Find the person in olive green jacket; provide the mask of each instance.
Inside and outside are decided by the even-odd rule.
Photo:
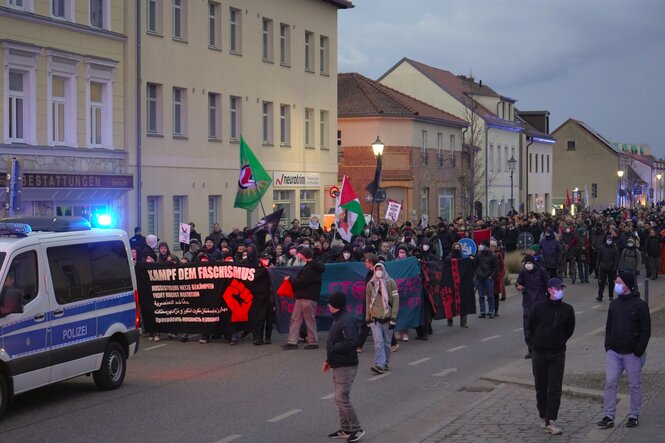
[[[374,265],[374,274],[366,287],[366,322],[372,332],[375,353],[374,364],[370,369],[374,374],[381,374],[388,370],[388,365],[390,358],[392,336],[397,320],[399,308],[399,296],[396,283],[388,274],[382,262]]]

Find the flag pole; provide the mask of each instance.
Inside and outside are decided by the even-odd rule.
[[[260,206],[263,214],[264,214],[264,220],[267,216],[262,201],[261,197],[259,200],[259,202]],[[273,233],[269,231],[267,232],[269,232],[271,236],[271,240],[273,245],[273,249],[276,249],[276,244],[275,242]],[[255,180],[254,182],[255,188],[257,191],[258,193],[258,186]]]

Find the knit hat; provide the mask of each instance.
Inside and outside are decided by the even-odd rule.
[[[521,262],[528,263],[526,262],[533,263],[535,262],[533,256],[529,255],[530,254],[525,254]]]
[[[305,247],[298,250],[303,256],[305,259],[309,260],[313,258],[313,253],[312,249]]]
[[[328,304],[333,307],[337,309],[341,309],[345,307],[346,305],[346,297],[344,293],[340,292],[335,292],[329,297]]]
[[[153,234],[149,234],[146,238],[146,243],[150,248],[154,248],[156,247],[158,242],[158,238],[154,235]]]
[[[625,284],[628,289],[632,291],[634,289],[635,283],[635,278],[632,273],[626,272],[620,272],[618,276]]]

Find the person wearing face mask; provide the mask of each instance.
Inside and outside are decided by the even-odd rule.
[[[459,288],[460,304],[460,326],[463,328],[468,328],[467,319],[467,314],[475,314],[475,306],[473,273],[468,273],[468,281],[462,281],[463,276],[460,276]],[[460,262],[471,260],[467,258],[462,257],[462,248],[460,243],[454,242],[451,246],[451,252],[444,260],[446,270],[447,269],[452,267],[450,263],[453,259]],[[453,327],[453,318],[448,318],[447,323],[448,327]],[[468,288],[468,291],[464,291],[463,288]]]
[[[257,322],[256,329],[253,336],[253,344],[259,346],[257,345],[271,344],[271,339],[273,324],[275,305],[276,302],[274,293],[271,286],[270,290],[269,301],[266,305],[264,313],[258,315],[259,321]],[[264,251],[259,256],[259,267],[267,269],[273,267],[271,254]]]
[[[504,281],[505,275],[505,269],[504,254],[498,247],[497,241],[491,239],[490,244],[490,251],[497,257],[498,263],[498,270],[495,274],[494,279],[494,285],[493,289],[495,310],[494,313],[495,317],[499,317],[499,302],[506,299],[506,290]]]
[[[648,274],[652,280],[657,279],[661,260],[661,241],[656,235],[656,230],[651,229],[645,243],[644,248],[647,258],[646,266],[650,267]]]
[[[494,296],[493,292],[494,282],[494,277],[498,270],[498,258],[491,252],[486,244],[482,243],[478,248],[478,252],[475,258],[476,266],[475,276],[476,278],[476,288],[478,295],[478,299],[480,310],[479,318],[494,318],[495,309],[494,304]],[[487,314],[485,299],[487,299]]]
[[[409,252],[408,247],[406,244],[402,243],[397,247],[395,260],[401,260],[405,259],[409,256]]]
[[[388,274],[382,263],[377,263],[374,267],[374,274],[366,286],[366,310],[365,321],[371,330],[374,344],[374,365],[369,369],[376,374],[382,374],[387,370],[390,359],[392,335],[397,321],[399,306],[399,296],[396,283]]]
[[[557,278],[557,270],[559,258],[561,251],[561,247],[559,242],[556,238],[552,228],[548,228],[543,238],[540,242],[540,251],[542,258],[541,263],[547,270],[551,278]]]
[[[598,280],[598,295],[596,299],[598,301],[602,301],[606,283],[608,286],[608,297],[611,301],[613,297],[613,283],[616,277],[620,256],[619,252],[613,241],[612,236],[607,236],[605,242],[597,251],[596,261]]]
[[[635,242],[633,238],[629,238],[626,245],[626,248],[621,252],[618,269],[619,273],[623,272],[627,272],[636,277],[639,273],[638,268],[639,264],[639,260],[640,254],[636,246]]]
[[[526,254],[523,259],[523,268],[518,275],[516,282],[516,289],[522,293],[523,325],[523,332],[528,351],[524,358],[528,359],[532,358],[533,346],[533,341],[528,332],[527,323],[533,306],[538,302],[547,299],[547,284],[549,277],[548,272],[535,261],[533,256]]]
[[[427,261],[436,260],[437,258],[432,249],[432,244],[430,238],[424,237],[421,241],[420,247],[421,251],[421,259]]]
[[[527,324],[528,335],[533,339],[533,349],[532,364],[537,404],[541,425],[546,432],[554,435],[561,434],[562,430],[556,425],[561,398],[562,385],[564,373],[566,344],[573,334],[575,327],[575,315],[572,306],[562,301],[565,287],[561,279],[553,278],[548,281],[547,286],[548,299],[538,302],[532,308]]]
[[[601,429],[613,428],[616,410],[618,382],[625,368],[630,389],[630,411],[626,427],[638,427],[642,398],[641,375],[642,360],[645,355],[651,332],[651,322],[649,308],[645,301],[640,298],[635,286],[635,280],[632,274],[623,272],[619,274],[615,282],[615,292],[618,298],[611,302],[607,315],[604,344],[606,352],[606,376],[604,392],[604,417],[596,426]]]
[[[353,258],[353,245],[349,244],[344,245],[344,246],[341,254],[337,261],[337,262],[342,263],[346,263],[355,261]]]

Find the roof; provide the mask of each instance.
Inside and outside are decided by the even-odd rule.
[[[354,6],[351,1],[347,0],[323,0],[324,2],[329,3],[335,6],[339,9],[346,9],[355,8],[355,4]]]
[[[603,136],[588,125],[582,121],[571,118],[569,118],[552,132],[553,135],[563,127],[569,123],[569,122],[577,125],[590,134],[595,138],[603,145],[613,153],[613,154],[618,155],[617,151],[613,147],[611,143]]]
[[[448,71],[436,68],[405,57],[378,79],[379,81],[385,77],[393,70],[403,62],[408,63],[442,89],[448,93],[461,103],[467,105],[472,96],[481,96],[496,97],[513,102],[516,100],[497,94],[491,87],[482,84],[482,81],[475,82],[475,79],[467,77],[463,75],[456,75]],[[513,122],[500,118],[493,112],[474,100],[477,114],[488,122],[517,128],[520,126]]]
[[[521,111],[515,110],[515,114],[516,122],[522,127],[523,131],[527,137],[533,137],[546,140],[552,140],[553,143],[556,139],[549,134],[542,132],[538,130],[533,126],[525,120],[518,115],[525,113]]]
[[[466,121],[426,103],[357,73],[339,73],[338,78],[338,117],[362,117],[379,116],[404,117],[460,127],[469,126]]]

